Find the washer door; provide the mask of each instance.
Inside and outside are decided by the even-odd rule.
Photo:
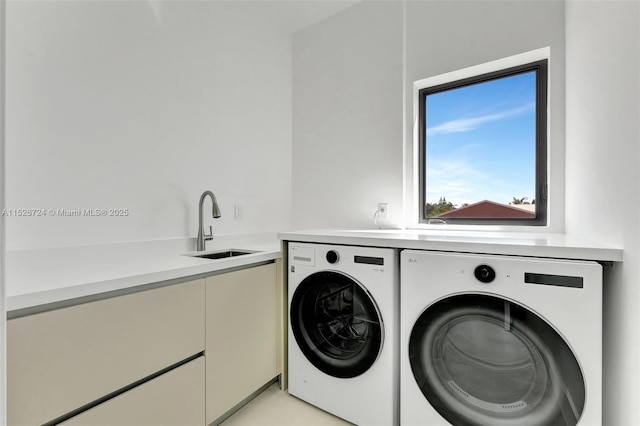
[[[290,310],[290,322],[297,344],[305,356],[316,368],[334,377],[345,378],[355,377],[367,371],[375,362],[381,350],[383,341],[383,326],[381,316],[373,299],[365,289],[354,279],[344,274],[330,271],[323,271],[308,276],[298,286],[292,298]]]
[[[435,409],[452,425],[576,425],[584,408],[585,396],[584,378],[575,356],[561,336],[544,320],[524,307],[511,301],[488,295],[467,294],[450,297],[434,303],[421,314],[411,332],[409,344],[410,363],[414,377],[423,394]]]

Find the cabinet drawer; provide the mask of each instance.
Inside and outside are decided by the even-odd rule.
[[[10,320],[7,324],[7,400],[9,425],[43,424],[204,350],[205,298],[204,279],[173,285],[42,313]]]
[[[146,426],[178,425],[185,426],[203,426],[205,421],[205,362],[202,356],[182,366],[168,372],[72,418],[61,424],[67,426],[123,426],[127,425]]]

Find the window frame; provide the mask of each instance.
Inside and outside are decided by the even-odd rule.
[[[504,67],[491,71],[428,85],[416,88],[418,116],[417,129],[417,175],[418,223],[423,225],[443,221],[449,224],[474,225],[547,226],[548,210],[548,176],[547,139],[549,131],[548,121],[549,77],[549,57],[517,65]],[[536,71],[536,157],[535,198],[536,206],[535,217],[530,219],[520,218],[428,218],[426,211],[426,142],[426,99],[428,95],[520,74]]]

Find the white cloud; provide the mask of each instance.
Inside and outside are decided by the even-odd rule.
[[[526,196],[532,201],[531,188],[515,180],[506,180],[496,175],[494,170],[482,168],[476,161],[459,158],[455,160],[432,160],[428,168],[426,200],[435,204],[442,196],[455,205],[460,206],[466,203],[474,203],[485,199],[507,204],[514,197],[521,197]]]
[[[427,136],[431,136],[437,134],[458,133],[473,130],[485,123],[497,121],[515,116],[532,111],[535,107],[535,103],[530,103],[523,106],[509,110],[499,112],[476,117],[463,118],[451,120],[435,126],[427,128]]]

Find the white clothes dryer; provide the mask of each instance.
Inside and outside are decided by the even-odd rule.
[[[289,243],[288,257],[289,343],[288,355],[289,375],[289,393],[350,422],[361,425],[397,425],[399,420],[399,323],[398,252],[393,249],[301,243]]]
[[[425,425],[488,425],[492,426],[523,425],[602,425],[602,266],[592,262],[406,250],[401,255],[401,420],[402,426]]]

